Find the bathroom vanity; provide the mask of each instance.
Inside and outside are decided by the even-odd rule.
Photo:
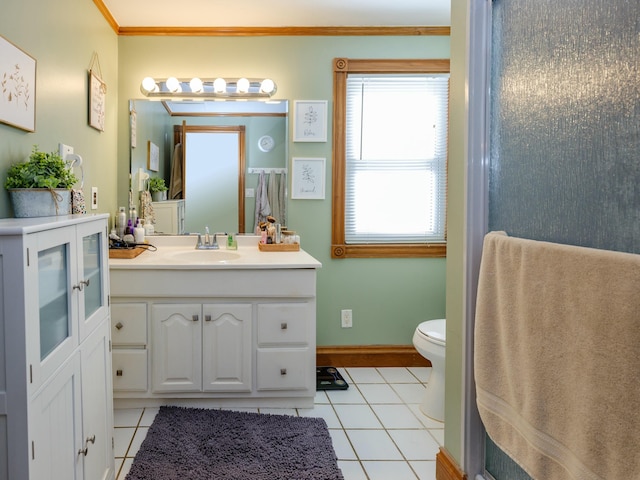
[[[226,237],[218,237],[220,250],[196,250],[196,236],[158,236],[149,238],[157,250],[145,252],[133,259],[110,259],[114,400],[117,406],[175,405],[312,407],[315,394],[316,300],[316,270],[322,265],[306,252],[260,252],[257,236],[238,236],[238,250],[225,250]]]

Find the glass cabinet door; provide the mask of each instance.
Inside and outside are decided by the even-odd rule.
[[[101,239],[99,233],[94,233],[83,237],[82,242],[83,268],[84,296],[84,312],[85,318],[89,318],[103,306],[102,291],[101,264]]]
[[[44,360],[54,349],[70,336],[70,315],[69,302],[70,294],[69,265],[67,259],[67,244],[62,244],[38,252],[39,315],[40,337],[40,360]]]

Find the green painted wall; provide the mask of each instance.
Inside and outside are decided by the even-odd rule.
[[[125,198],[128,186],[128,98],[142,98],[139,87],[142,78],[148,75],[158,77],[223,76],[272,77],[278,85],[277,97],[291,100],[328,100],[331,112],[332,96],[332,60],[336,57],[365,58],[449,58],[449,37],[249,37],[119,37],[119,43],[119,162],[119,198]],[[326,186],[326,200],[289,200],[288,226],[301,234],[302,247],[324,264],[318,274],[318,304],[317,339],[319,345],[411,344],[416,325],[422,320],[445,317],[445,259],[356,259],[334,260],[330,259],[331,211],[331,141],[324,143],[289,143],[289,156],[327,157]],[[354,327],[346,330],[340,327],[340,309],[353,309]]]
[[[36,133],[29,133],[0,123],[0,179],[4,185],[8,165],[26,159],[35,143],[44,151],[57,151],[59,142],[73,146],[76,154],[83,156],[85,193],[89,196],[91,185],[99,188],[99,213],[112,211],[116,204],[116,164],[118,89],[118,38],[92,2],[79,2],[75,0],[58,0],[54,2],[42,0],[3,1],[0,17],[0,35],[36,59]],[[107,85],[105,132],[100,132],[88,126],[88,69],[94,52],[98,54],[103,78]],[[12,216],[8,193],[2,188],[0,195],[0,217]]]

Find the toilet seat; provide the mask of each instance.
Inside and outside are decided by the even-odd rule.
[[[438,319],[436,320],[431,320],[423,322],[418,325],[418,331],[430,341],[436,344],[445,346],[446,342],[446,319]]]

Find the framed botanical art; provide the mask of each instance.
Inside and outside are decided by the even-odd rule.
[[[155,172],[159,171],[159,147],[152,142],[148,140],[148,150],[147,155],[148,162],[147,169]]]
[[[327,142],[327,100],[304,100],[296,101],[294,103],[294,142]]]
[[[325,199],[325,168],[326,158],[294,158],[292,160],[292,178],[291,199]]]
[[[0,122],[30,132],[35,132],[36,73],[36,60],[25,52],[0,35]]]

